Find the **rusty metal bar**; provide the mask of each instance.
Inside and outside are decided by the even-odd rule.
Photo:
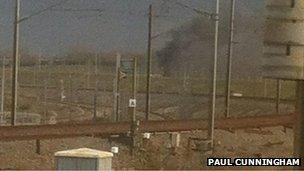
[[[0,141],[30,140],[35,139],[44,139],[63,138],[85,136],[106,136],[116,134],[122,134],[127,133],[131,130],[132,126],[131,122],[103,123],[96,122],[90,121],[84,121],[80,123],[59,124],[49,125],[39,125],[17,126],[4,126],[0,127]],[[295,121],[293,113],[286,115],[273,115],[253,117],[231,118],[224,119],[220,119],[215,121],[215,129],[240,129],[247,128],[266,127],[281,126],[279,125],[288,126],[293,125]],[[169,121],[144,121],[140,122],[138,132],[175,132],[197,130],[204,130],[208,129],[208,120],[171,120]]]

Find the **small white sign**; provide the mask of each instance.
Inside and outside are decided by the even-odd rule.
[[[136,99],[129,99],[129,107],[136,107]]]
[[[62,91],[61,94],[61,99],[65,99],[67,97],[64,95],[64,91]]]
[[[111,152],[115,154],[117,154],[119,150],[119,147],[111,147]]]
[[[237,97],[242,97],[244,95],[241,93],[232,93],[232,96]]]
[[[150,139],[151,135],[151,133],[144,133],[143,135],[144,139]]]

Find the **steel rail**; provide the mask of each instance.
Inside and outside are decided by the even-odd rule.
[[[266,101],[271,101],[275,102],[277,98],[273,97],[269,97],[255,96],[245,96],[247,95],[239,97],[233,96],[231,96],[231,99],[240,99],[249,100]],[[151,91],[151,94],[158,95],[181,95],[180,92],[164,92]],[[206,96],[204,97],[209,97],[210,95],[206,93],[190,93],[188,94],[197,97],[201,97]],[[93,91],[96,89],[92,88],[78,88],[77,91]],[[285,98],[281,98],[281,101],[284,102],[295,102],[295,99]],[[20,88],[34,88],[38,86],[29,85],[23,84],[25,85],[19,85]],[[217,98],[224,97],[226,96],[222,94],[217,94],[216,96]],[[57,87],[53,86],[48,86],[48,89],[58,89]],[[145,94],[145,91],[140,91],[140,90],[136,93],[139,94]],[[109,93],[113,91],[109,89],[108,89],[104,92],[108,92]],[[102,89],[98,89],[98,91],[103,91]],[[41,88],[43,87],[41,86],[40,86]]]

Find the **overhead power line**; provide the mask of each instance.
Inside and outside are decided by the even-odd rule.
[[[199,14],[210,18],[214,18],[214,15],[216,14],[209,12],[198,9],[192,7],[185,4],[181,3],[177,1],[174,1],[175,4],[184,8],[189,9]]]
[[[77,19],[90,18],[94,17],[98,17],[102,16],[102,12],[106,11],[104,9],[96,8],[64,8],[60,9],[51,9],[51,11],[60,12],[70,12],[74,13],[89,12],[96,13],[94,16],[93,14],[91,15],[77,17]]]
[[[55,11],[66,12],[101,12],[105,11],[103,9],[95,8],[87,8],[83,9],[71,8],[66,8],[62,9],[51,9],[51,11]]]
[[[62,1],[53,5],[47,7],[39,11],[33,13],[28,16],[22,18],[18,20],[18,23],[22,22],[29,19],[33,17],[41,14],[49,10],[50,10],[55,7],[62,5],[68,1],[69,0],[62,0]]]
[[[170,33],[170,31],[166,31],[164,32],[158,33],[152,36],[151,39],[155,39],[161,36],[166,35]]]

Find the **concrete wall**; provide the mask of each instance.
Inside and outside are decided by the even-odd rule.
[[[279,78],[287,78],[300,79],[304,78],[304,59],[303,61],[304,53],[304,0],[267,0],[265,17],[266,17],[265,29],[264,44],[264,67],[263,65],[264,76]]]

